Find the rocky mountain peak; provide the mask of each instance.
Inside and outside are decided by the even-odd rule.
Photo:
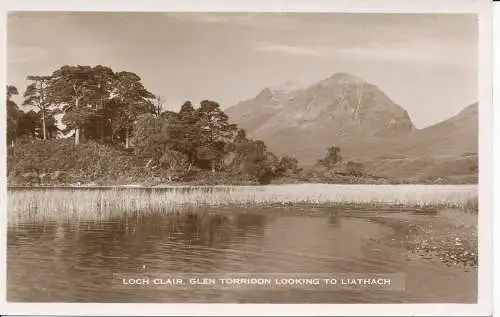
[[[263,90],[254,98],[242,102],[226,110],[232,120],[247,131],[247,135],[252,138],[263,140],[270,150],[279,155],[289,155],[295,157],[303,164],[313,164],[325,155],[326,149],[332,145],[339,146],[345,159],[362,162],[371,173],[396,177],[402,176],[436,174],[436,169],[443,169],[445,174],[456,175],[463,172],[469,174],[469,162],[461,159],[464,153],[477,153],[478,103],[472,104],[456,115],[435,125],[420,130],[416,129],[407,111],[396,103],[374,84],[347,73],[337,73],[305,88],[293,89],[294,83],[288,82],[280,87],[271,87]]]
[[[255,99],[262,100],[267,100],[272,98],[273,96],[273,91],[269,88],[264,88],[257,96]]]
[[[302,88],[297,82],[290,80],[287,81],[281,84],[269,87],[273,92],[283,94],[292,92],[298,90]]]
[[[355,84],[359,85],[366,84],[367,82],[360,78],[347,73],[336,73],[331,76],[321,81],[320,83],[326,83],[338,85],[341,84]]]

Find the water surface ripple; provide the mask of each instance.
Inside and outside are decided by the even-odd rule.
[[[372,221],[375,213],[347,213],[338,210],[307,208],[291,210],[275,208],[209,209],[184,213],[140,216],[136,214],[99,222],[53,222],[23,224],[10,227],[8,233],[8,300],[12,302],[155,302],[292,303],[369,303],[476,302],[476,272],[447,267],[439,263],[428,263],[409,257],[404,245],[398,246],[397,232],[388,226]],[[406,291],[317,291],[295,290],[266,291],[244,290],[128,290],[111,288],[110,280],[115,272],[249,273],[327,273],[331,272],[390,273],[406,273]],[[429,217],[424,214],[413,217]]]

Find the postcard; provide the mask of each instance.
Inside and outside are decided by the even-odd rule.
[[[186,1],[160,4],[151,1],[119,4],[89,2],[82,6],[50,2],[36,3],[11,2],[5,9],[6,109],[2,123],[3,185],[2,256],[6,268],[1,275],[2,314],[113,315],[213,314],[218,315],[486,315],[492,311],[492,141],[491,4],[487,1],[455,1],[452,7],[433,2],[355,1],[326,4],[320,1],[283,3],[275,1],[252,4]]]

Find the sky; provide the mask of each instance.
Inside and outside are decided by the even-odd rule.
[[[7,78],[8,84],[15,85],[22,95],[28,83],[25,78],[29,75],[49,75],[62,65],[106,65],[117,71],[131,71],[137,73],[150,91],[164,97],[166,109],[177,110],[186,99],[198,104],[203,99],[215,100],[225,108],[254,97],[264,88],[278,86],[291,82],[304,87],[339,72],[348,73],[361,78],[379,87],[395,102],[407,110],[416,126],[422,128],[447,119],[478,100],[478,31],[477,16],[472,14],[377,14],[343,13],[132,13],[106,12],[10,12],[8,17]]]

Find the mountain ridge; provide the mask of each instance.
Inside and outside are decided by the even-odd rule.
[[[326,148],[332,145],[339,146],[345,159],[363,162],[372,162],[378,159],[396,158],[401,159],[434,158],[440,160],[444,157],[458,157],[465,153],[477,153],[478,103],[471,104],[452,117],[427,127],[418,129],[413,123],[406,109],[395,103],[381,90],[375,85],[355,76],[345,73],[336,73],[331,76],[306,87],[287,91],[265,88],[254,98],[243,101],[225,110],[232,120],[245,130],[250,137],[262,140],[278,155],[287,155],[295,157],[305,165],[312,165],[326,153]]]

